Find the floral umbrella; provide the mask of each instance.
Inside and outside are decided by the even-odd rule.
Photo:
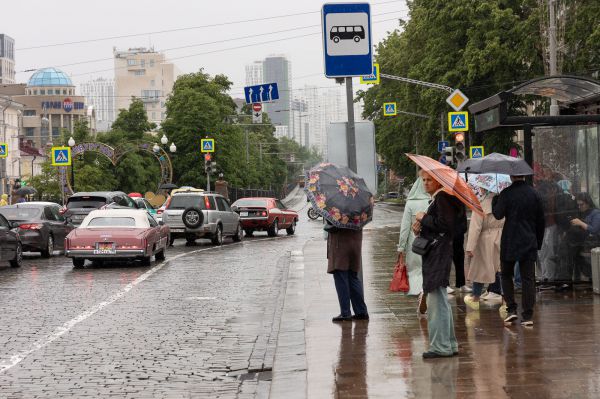
[[[346,167],[339,167],[330,163],[322,163],[307,172],[304,189],[315,211],[336,227],[358,230],[372,220],[374,201],[373,195],[368,189],[364,180]]]
[[[511,185],[510,175],[489,173],[490,174],[472,174],[468,176],[468,184],[480,200],[480,201],[485,197],[485,193],[480,190],[481,188],[490,192],[499,193],[504,189]]]

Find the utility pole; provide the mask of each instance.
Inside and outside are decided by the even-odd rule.
[[[555,10],[556,0],[548,0],[549,14],[549,27],[548,31],[549,37],[549,68],[550,76],[554,76],[557,75],[557,54],[556,31],[556,19]],[[551,116],[558,116],[560,112],[557,100],[551,98],[550,113]]]
[[[356,146],[354,113],[353,98],[353,94],[352,77],[345,77],[346,86],[347,106],[348,119],[346,133],[347,151],[348,165],[349,169],[356,173],[357,173]]]

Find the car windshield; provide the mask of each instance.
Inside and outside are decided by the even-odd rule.
[[[107,203],[105,198],[101,197],[71,197],[66,205],[68,209],[80,208],[84,208],[97,209],[103,206]]]
[[[4,207],[0,208],[0,212],[6,219],[11,220],[25,220],[36,219],[41,216],[42,208],[10,208]]]
[[[134,218],[128,217],[96,217],[91,219],[87,225],[87,227],[136,227],[136,223]]]
[[[238,207],[266,207],[267,205],[267,201],[265,200],[253,199],[241,199],[243,200],[238,200],[234,205]]]
[[[196,195],[177,195],[173,196],[169,205],[167,209],[186,209],[190,207],[196,207],[200,209],[205,210],[206,209],[205,205],[204,196]]]

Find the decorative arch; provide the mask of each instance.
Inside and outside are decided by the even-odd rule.
[[[142,141],[137,142],[128,142],[116,149],[106,144],[98,142],[89,142],[78,144],[72,147],[71,152],[72,160],[75,156],[89,152],[95,152],[106,156],[115,167],[123,156],[131,152],[143,151],[154,155],[160,165],[161,173],[160,180],[157,186],[157,190],[163,184],[172,182],[173,173],[172,164],[167,152],[161,147],[157,153],[153,151],[154,143]],[[58,169],[60,186],[65,196],[73,195],[72,184],[68,177],[69,166],[60,166]]]

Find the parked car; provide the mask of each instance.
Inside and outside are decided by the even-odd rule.
[[[4,216],[0,215],[0,262],[9,262],[11,267],[20,267],[22,263],[22,252],[23,254],[22,246],[18,231],[12,230],[13,226]]]
[[[400,198],[400,196],[399,192],[388,192],[386,195],[387,199],[396,199]]]
[[[48,258],[53,255],[55,250],[64,250],[64,245],[65,237],[74,229],[74,225],[60,213],[60,205],[50,202],[28,202],[5,206],[0,208],[0,212],[8,221],[12,223],[19,235],[22,245],[23,251],[41,252],[42,257]]]
[[[74,268],[83,268],[86,259],[101,261],[106,260],[141,260],[144,266],[150,265],[152,255],[157,260],[164,260],[168,244],[169,228],[162,223],[158,223],[155,219],[144,210],[121,209],[92,210],[85,218],[79,227],[74,230],[67,236],[65,246],[65,256],[72,258]]]
[[[163,222],[170,227],[171,243],[178,238],[185,238],[188,243],[192,243],[199,238],[209,238],[214,245],[222,245],[224,237],[230,236],[236,242],[242,241],[243,232],[238,213],[233,212],[227,200],[219,194],[193,190],[187,191],[180,191],[173,194],[163,214]]]
[[[157,209],[157,213],[155,217],[158,219],[156,220],[162,220],[162,215],[164,211],[167,207],[170,202],[173,195],[179,192],[204,192],[204,190],[188,186],[184,186],[179,188],[171,190],[169,195],[163,205]]]
[[[144,198],[133,198],[134,202],[135,202],[139,209],[145,209],[147,212],[156,217],[157,211],[149,202],[149,201]]]
[[[139,209],[134,201],[122,191],[115,191],[113,192],[82,192],[73,194],[67,201],[66,207],[63,211],[64,216],[70,218],[75,226],[79,225],[88,214],[93,210],[101,208],[114,203],[115,208],[116,207]]]
[[[255,231],[267,231],[268,235],[272,237],[278,235],[279,229],[286,229],[287,235],[293,235],[298,221],[298,213],[287,208],[280,200],[273,198],[263,198],[257,197],[255,198],[242,198],[233,203],[232,207],[240,216],[242,226],[247,236],[252,236]]]

